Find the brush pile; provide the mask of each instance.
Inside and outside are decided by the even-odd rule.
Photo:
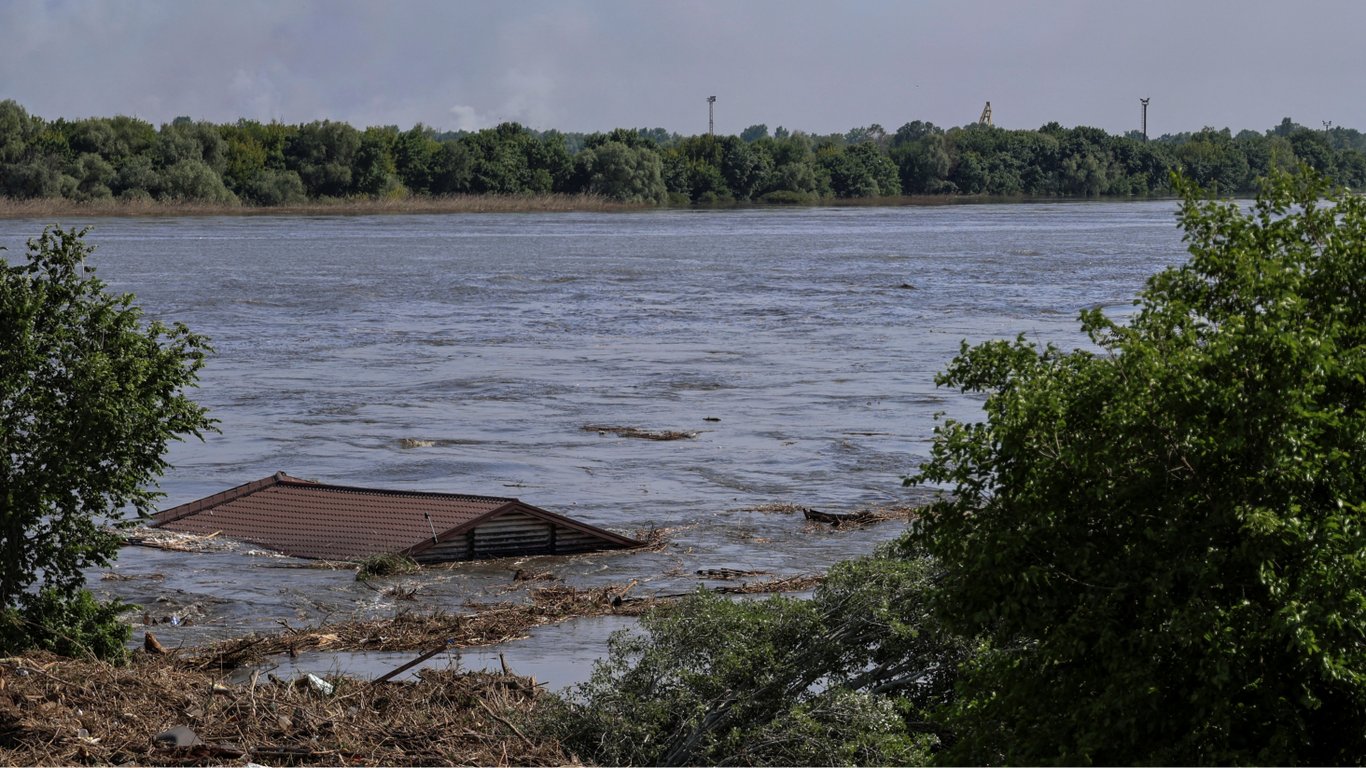
[[[304,765],[560,765],[575,761],[559,744],[535,742],[519,727],[542,694],[526,678],[453,670],[423,670],[417,680],[376,684],[349,678],[291,682],[255,676],[241,684],[230,684],[216,674],[176,658],[138,653],[127,666],[39,655],[0,659],[0,765],[138,764],[143,765],[214,765],[258,763]]]

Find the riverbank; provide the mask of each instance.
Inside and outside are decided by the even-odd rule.
[[[529,628],[587,616],[636,616],[682,595],[631,596],[633,583],[585,590],[557,584],[529,589],[523,600],[490,604],[471,603],[464,614],[400,612],[386,620],[351,621],[236,638],[200,648],[165,648],[146,627],[137,634],[143,646],[123,665],[37,653],[0,659],[0,765],[138,764],[143,765],[216,765],[253,763],[403,765],[560,765],[578,763],[577,757],[534,729],[537,709],[547,695],[542,684],[504,669],[499,673],[454,668],[422,667],[415,678],[386,680],[409,667],[408,663],[373,681],[340,674],[273,674],[279,658],[359,650],[411,651],[417,664],[437,651],[458,654],[460,649],[497,644],[523,635]],[[819,575],[741,583],[715,589],[726,594],[753,594],[809,589],[821,582]],[[542,575],[530,574],[521,584],[545,583]]]
[[[393,199],[342,199],[313,201],[296,205],[261,206],[183,201],[127,200],[100,200],[80,202],[60,198],[18,199],[0,198],[0,218],[44,218],[57,216],[106,217],[248,216],[259,215],[348,215],[548,212],[603,212],[637,210],[643,206],[618,202],[596,195],[466,195]]]
[[[599,212],[618,212],[660,210],[652,205],[620,202],[596,195],[545,194],[541,195],[465,195],[392,199],[331,199],[291,205],[265,206],[196,202],[192,201],[120,200],[111,199],[80,202],[59,198],[18,199],[0,198],[0,219],[36,219],[79,216],[106,218],[226,216],[297,216],[419,214]],[[1098,198],[964,195],[917,195],[855,198],[824,198],[804,203],[719,203],[702,209],[771,209],[833,207],[839,208],[922,207],[1015,203],[1095,202]],[[1153,199],[1160,198],[1100,198],[1104,200]]]

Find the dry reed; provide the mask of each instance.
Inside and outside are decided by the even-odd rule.
[[[641,205],[621,203],[596,195],[543,194],[539,195],[461,195],[388,199],[340,199],[311,201],[307,203],[270,206],[179,201],[129,200],[103,200],[80,202],[58,198],[16,199],[0,197],[0,218],[101,217],[266,215],[337,215],[480,213],[526,212],[622,211],[639,209]]]

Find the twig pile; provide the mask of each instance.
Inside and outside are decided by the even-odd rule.
[[[332,693],[324,695],[309,687],[255,678],[243,685],[226,685],[210,672],[190,667],[174,658],[138,654],[128,667],[39,655],[0,660],[0,765],[138,764],[143,765],[302,764],[427,765],[561,765],[574,760],[556,743],[536,742],[517,726],[541,694],[527,679],[516,676],[424,669],[416,681],[374,684],[349,678],[331,678]],[[177,727],[190,733],[191,745],[179,746],[156,738]]]

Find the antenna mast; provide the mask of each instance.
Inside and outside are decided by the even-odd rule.
[[[1143,137],[1146,142],[1148,140],[1147,119],[1147,111],[1150,99],[1151,98],[1140,98],[1142,115],[1141,122],[1141,128]]]
[[[988,100],[979,118],[978,124],[992,126],[992,111],[990,102]]]
[[[709,118],[708,119],[708,136],[714,135],[714,104],[716,101],[717,97],[713,95],[707,98]]]

